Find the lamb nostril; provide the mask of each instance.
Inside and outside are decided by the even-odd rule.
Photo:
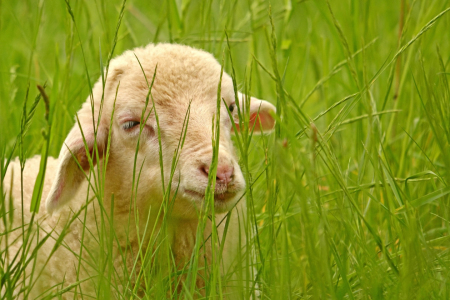
[[[233,180],[234,176],[234,168],[233,166],[225,165],[219,165],[217,168],[216,179],[226,183],[227,184],[231,182]]]
[[[209,175],[209,167],[205,165],[201,167],[200,166],[200,170],[204,176],[208,177]]]

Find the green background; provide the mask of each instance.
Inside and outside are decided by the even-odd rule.
[[[209,51],[220,61],[225,57],[225,70],[231,75],[231,64],[226,39],[227,32],[239,90],[250,82],[250,94],[277,104],[279,121],[276,133],[267,138],[255,137],[249,152],[241,155],[241,162],[248,163],[247,173],[253,186],[254,225],[258,228],[258,242],[249,241],[256,253],[257,280],[262,299],[399,299],[450,299],[450,218],[449,195],[450,88],[449,84],[450,40],[450,1],[442,0],[361,1],[357,0],[261,1],[146,1],[130,0],[126,2],[122,22],[115,43],[114,38],[122,5],[121,1],[69,1],[75,23],[70,15],[65,1],[24,1],[0,1],[0,150],[8,156],[20,131],[23,105],[28,93],[28,108],[38,93],[36,86],[46,84],[53,118],[49,155],[57,156],[66,135],[74,123],[74,115],[89,94],[89,84],[96,81],[114,45],[114,56],[132,48],[158,42],[182,43]],[[46,127],[44,104],[40,102],[24,141],[25,156],[30,157],[41,152],[44,141],[41,130]]]

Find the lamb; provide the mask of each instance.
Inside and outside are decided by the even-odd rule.
[[[102,260],[101,251],[94,252],[102,242],[98,226],[102,213],[106,216],[104,232],[113,232],[113,243],[112,265],[118,278],[129,276],[136,286],[146,287],[140,267],[147,263],[157,264],[164,260],[154,255],[163,240],[169,244],[177,268],[182,269],[188,264],[194,250],[200,216],[206,208],[205,200],[213,153],[212,141],[214,137],[213,120],[217,121],[220,114],[220,132],[214,195],[215,224],[220,242],[224,235],[226,213],[232,209],[223,252],[223,265],[230,266],[239,248],[239,223],[245,216],[245,200],[241,200],[245,190],[245,181],[237,159],[231,138],[232,122],[237,122],[237,111],[235,99],[239,99],[239,108],[244,109],[244,95],[236,95],[231,77],[225,73],[221,74],[221,66],[211,54],[187,46],[172,44],[152,44],[123,53],[111,61],[104,86],[101,79],[94,85],[92,93],[77,114],[76,122],[66,138],[58,159],[49,158],[39,214],[33,219],[29,208],[34,182],[38,172],[40,157],[29,158],[24,171],[23,216],[21,220],[21,197],[19,164],[17,160],[10,164],[5,177],[6,195],[13,194],[14,228],[33,222],[36,237],[50,235],[40,250],[36,259],[37,278],[24,278],[25,282],[35,281],[28,297],[33,299],[49,295],[65,288],[69,299],[75,297],[71,284],[82,282],[77,292],[96,297],[96,281],[101,274],[93,266],[97,260]],[[275,107],[269,102],[250,97],[249,125],[257,132],[269,131],[273,128]],[[12,261],[15,254],[20,251],[22,243],[21,229],[9,233],[8,260]],[[199,259],[199,265],[213,263],[211,243],[205,242],[203,249],[204,259]],[[206,242],[213,232],[213,220],[207,219],[202,235]],[[221,82],[221,108],[217,111],[218,82]],[[132,286],[120,286],[121,293],[137,289]],[[195,283],[200,290],[204,283],[199,275]],[[176,288],[180,289],[185,276],[175,282]],[[0,240],[0,250],[5,248],[5,238]],[[58,239],[60,235],[64,237],[60,246]],[[175,156],[178,163],[172,164]]]

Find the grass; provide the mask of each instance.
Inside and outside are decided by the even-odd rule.
[[[101,76],[111,57],[131,48],[153,42],[173,42],[186,44],[212,52],[228,74],[233,74],[236,88],[276,104],[278,123],[272,136],[236,135],[235,140],[247,185],[248,222],[245,230],[249,236],[244,253],[252,253],[242,271],[252,282],[238,291],[242,298],[250,298],[257,287],[263,299],[397,299],[450,299],[450,172],[450,114],[449,57],[450,0],[356,1],[301,0],[297,1],[195,1],[191,0],[141,1],[0,1],[0,152],[4,158],[19,156],[22,162],[36,154],[57,156],[67,133],[74,123],[74,115],[89,94],[91,85]],[[40,249],[37,245],[24,249],[16,259],[20,267],[14,268],[5,258],[5,250],[0,251],[1,298],[11,299],[14,286],[22,286],[26,295],[32,286],[23,286],[20,277],[27,265],[26,254],[34,255]],[[150,266],[140,273],[149,287],[144,296],[153,299],[165,297],[175,274],[163,274]],[[94,267],[104,271],[106,278],[98,279],[98,297],[108,299],[114,270],[105,258]],[[7,230],[0,234],[0,243],[8,243],[11,217],[2,185],[0,221]],[[207,296],[222,298],[220,271],[213,265],[207,281]],[[189,278],[184,290],[174,297],[190,299],[196,293],[192,280],[198,270],[194,259],[184,270]],[[109,250],[115,238],[108,228],[107,212],[101,212],[105,217],[99,221],[99,244]],[[160,243],[159,254],[170,265],[172,260],[167,243]],[[30,241],[37,236],[23,223],[23,239]],[[35,192],[36,201],[41,193],[37,182]],[[102,180],[100,173],[95,175],[100,187]],[[37,85],[46,86],[45,91],[36,89]],[[75,286],[66,294],[74,296]],[[6,169],[2,163],[2,180]],[[197,254],[202,250],[198,240]],[[38,269],[31,276],[40,276]]]

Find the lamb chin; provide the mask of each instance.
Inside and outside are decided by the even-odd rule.
[[[235,205],[242,197],[242,193],[225,193],[228,195],[223,195],[227,197],[220,197],[220,193],[219,195],[215,195],[214,204],[216,214],[217,213],[225,213],[231,210]]]
[[[230,211],[233,207],[235,205],[236,201],[233,201],[234,199],[230,201],[220,201],[215,200],[214,205],[215,213],[221,214],[222,213],[226,213]]]

